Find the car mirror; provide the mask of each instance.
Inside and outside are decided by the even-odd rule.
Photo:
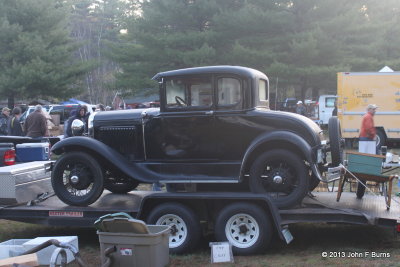
[[[71,127],[73,136],[82,136],[84,132],[84,124],[81,120],[75,119],[72,123]]]

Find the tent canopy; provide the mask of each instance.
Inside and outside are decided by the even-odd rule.
[[[78,100],[73,98],[71,98],[67,101],[65,101],[60,103],[61,105],[74,104],[86,105],[89,104],[83,101]]]

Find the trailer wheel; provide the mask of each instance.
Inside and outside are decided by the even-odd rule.
[[[179,203],[172,202],[159,205],[151,211],[147,219],[147,223],[159,225],[167,225],[171,227],[171,231],[169,237],[169,247],[170,253],[179,254],[192,251],[197,245],[201,236],[201,232],[200,221],[194,212],[187,207]]]
[[[340,123],[337,117],[335,116],[334,116],[329,119],[328,124],[329,137],[331,154],[332,162],[333,167],[339,166],[339,164],[343,163],[344,142],[342,139],[341,132]]]
[[[86,206],[92,204],[99,198],[103,191],[103,172],[99,164],[93,157],[86,153],[82,152],[66,152],[61,158],[57,160],[52,172],[51,178],[52,186],[56,195],[57,195],[60,200],[69,205],[78,206]]]
[[[254,204],[244,203],[234,203],[222,209],[216,219],[215,226],[215,236],[218,241],[229,241],[232,246],[233,254],[240,255],[248,255],[263,252],[268,246],[270,244],[273,233],[273,229],[271,223],[264,210]]]
[[[287,150],[279,149],[274,149],[261,154],[253,164],[250,170],[250,176],[249,185],[252,192],[257,193],[267,193],[275,204],[280,208],[284,208],[292,206],[302,201],[309,189],[310,178],[308,175],[306,167],[302,159],[294,153]]]

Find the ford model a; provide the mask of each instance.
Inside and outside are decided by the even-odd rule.
[[[321,173],[329,166],[338,166],[342,159],[342,154],[339,124],[335,117],[330,121],[330,146],[323,139],[322,130],[310,119],[296,114],[268,110],[268,79],[266,75],[254,69],[234,66],[214,66],[183,69],[159,73],[152,78],[158,81],[160,88],[160,108],[110,111],[97,113],[89,119],[88,125],[90,138],[77,136],[63,140],[54,145],[52,149],[55,154],[62,154],[53,167],[52,184],[56,195],[67,204],[82,206],[89,205],[97,200],[105,188],[114,193],[126,193],[134,189],[140,183],[149,183],[160,182],[169,184],[169,188],[181,183],[234,184],[257,193],[268,194],[279,207],[288,207],[296,204],[323,179]],[[326,163],[326,151],[331,151],[332,163]]]

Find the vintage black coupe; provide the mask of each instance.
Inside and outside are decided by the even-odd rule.
[[[114,193],[126,193],[136,188],[139,183],[153,183],[158,181],[168,184],[168,189],[181,184],[205,184],[211,185],[236,184],[238,188],[247,188],[255,193],[268,194],[280,208],[289,207],[301,202],[305,195],[324,179],[321,174],[327,167],[340,165],[342,149],[339,123],[335,116],[329,121],[330,143],[326,142],[319,126],[306,117],[297,114],[268,110],[269,83],[267,76],[261,72],[253,69],[236,66],[212,66],[176,70],[159,73],[152,78],[159,82],[160,98],[160,108],[139,109],[98,112],[89,119],[88,127],[89,137],[77,136],[65,139],[55,144],[51,150],[56,154],[62,154],[53,167],[52,176],[52,184],[55,192],[60,199],[67,204],[81,206],[89,205],[97,200],[105,188]],[[78,122],[72,124],[75,134],[82,130],[83,126]],[[326,163],[326,154],[330,151],[332,163]]]

